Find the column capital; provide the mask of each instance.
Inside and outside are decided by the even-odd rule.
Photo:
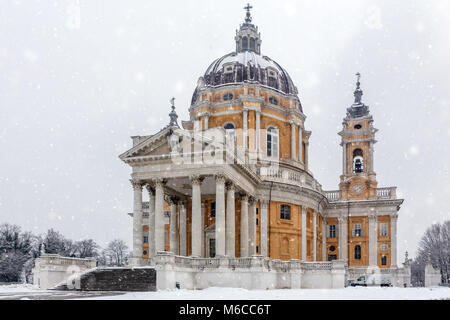
[[[143,183],[142,181],[138,180],[130,179],[130,181],[132,185],[133,189],[140,191],[142,191]]]
[[[339,219],[338,220],[340,224],[344,224],[347,223],[347,219],[348,221],[347,217],[341,216],[337,218]]]
[[[226,176],[223,174],[215,174],[214,177],[217,183],[225,183],[226,181]]]
[[[167,201],[169,205],[176,205],[178,203],[179,199],[178,197],[174,196],[169,196],[166,198],[166,202]]]
[[[226,189],[232,191],[230,190],[234,191],[235,190],[235,186],[234,182],[230,181],[227,181],[226,184]]]
[[[374,213],[370,213],[368,216],[369,221],[372,222],[376,222],[377,220],[377,215]]]
[[[393,213],[390,217],[391,221],[396,221],[398,218],[398,213],[397,212]]]
[[[156,188],[157,187],[165,187],[163,186],[167,183],[167,179],[161,178],[155,178],[152,180]]]
[[[249,197],[248,195],[248,201],[250,205],[254,205],[257,203],[258,199],[255,197],[250,195]]]
[[[241,199],[241,201],[243,201],[248,202],[249,200],[249,195],[246,193],[240,193],[239,195]]]
[[[268,208],[269,202],[269,200],[265,199],[261,199],[259,200],[260,202],[261,208]]]
[[[145,187],[147,190],[149,194],[150,195],[154,195],[155,193],[155,191],[153,185],[149,183],[147,183],[146,182]]]
[[[204,177],[197,175],[193,175],[189,177],[192,184],[193,185],[201,185],[204,179]]]

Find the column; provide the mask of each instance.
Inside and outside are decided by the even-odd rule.
[[[225,175],[216,175],[216,206],[215,229],[215,236],[216,256],[221,257],[225,256],[225,251],[226,245],[225,241],[226,237],[225,228]]]
[[[341,260],[345,260],[346,262],[347,256],[347,217],[340,217],[338,218],[339,224],[339,259]]]
[[[308,166],[309,160],[309,142],[308,140],[305,144],[305,164],[304,164],[306,172],[308,170],[309,164]]]
[[[209,119],[210,115],[209,113],[205,113],[204,116],[204,130],[208,130],[209,128]]]
[[[392,215],[391,216],[391,243],[391,267],[397,267],[397,226],[398,214],[397,212]]]
[[[142,215],[142,184],[140,181],[130,180],[132,184],[134,192],[133,213],[133,257],[135,260],[134,264],[138,264],[138,260],[142,258],[143,244],[143,238]]]
[[[373,153],[373,141],[370,141],[369,144],[369,164],[368,173],[374,172],[373,161],[374,160]]]
[[[267,257],[268,255],[268,247],[267,243],[268,241],[268,233],[267,235],[268,227],[268,209],[269,201],[267,200],[261,200],[260,203],[261,212],[260,213],[260,233],[261,245],[261,249],[260,251],[262,256]]]
[[[170,252],[174,253],[174,254],[178,255],[178,246],[177,217],[177,210],[176,199],[170,199],[169,203],[170,205]]]
[[[228,257],[235,258],[235,187],[232,182],[228,182],[226,186],[226,254]]]
[[[191,177],[192,191],[192,215],[191,230],[191,247],[192,245],[191,255],[194,257],[202,257],[201,250],[201,241],[202,237],[201,235],[202,231],[201,210],[201,187],[202,179],[198,176]]]
[[[186,256],[187,254],[187,244],[186,219],[187,219],[186,214],[186,206],[185,202],[181,202],[179,203],[180,211],[180,255],[182,256]]]
[[[343,174],[346,175],[347,173],[347,159],[346,161],[347,155],[347,142],[343,142],[343,160],[342,158],[343,165],[342,163],[343,167],[342,170],[343,170]]]
[[[327,236],[326,231],[326,219],[327,218],[323,217],[322,222],[322,261],[327,261],[327,257],[326,252],[327,254],[326,240]]]
[[[306,236],[307,230],[306,226],[307,222],[307,210],[306,206],[303,205],[302,208],[302,226],[301,224],[302,232],[302,250],[301,248],[302,254],[302,260],[305,261],[307,260],[307,241]]]
[[[298,133],[299,139],[298,144],[299,152],[299,161],[302,162],[303,162],[303,134],[302,127],[300,124],[298,127]]]
[[[205,249],[205,208],[206,204],[205,201],[201,201],[201,231],[200,229],[201,235],[201,257],[205,257],[206,256]]]
[[[164,231],[165,233],[164,224],[164,187],[165,181],[161,179],[155,179],[155,238],[155,249],[156,253],[158,252],[165,251],[165,246]]]
[[[260,124],[260,120],[261,112],[262,111],[258,110],[256,112],[256,127],[255,140],[255,144],[258,157],[259,157],[260,151],[261,150],[260,145]]]
[[[292,160],[296,160],[296,125],[293,121],[289,124],[291,124],[291,158]]]
[[[248,197],[246,194],[242,195],[241,196],[241,207],[240,228],[240,257],[248,257],[248,238],[249,240],[248,233]]]
[[[149,243],[149,256],[152,258],[156,256],[155,245],[155,194],[153,189],[148,183],[146,186],[149,196],[149,237],[148,235]]]
[[[256,253],[256,199],[252,197],[249,202],[248,223],[249,231],[248,252],[249,256],[255,255]]]
[[[248,148],[247,144],[248,128],[248,110],[249,109],[245,108],[243,110],[243,145],[244,151]]]
[[[317,212],[315,211],[313,211],[313,261],[317,261]]]
[[[377,217],[375,214],[371,214],[368,216],[369,222],[369,266],[377,266],[377,250],[378,246],[377,241],[378,243],[377,234]]]

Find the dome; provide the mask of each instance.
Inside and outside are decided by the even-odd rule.
[[[297,95],[298,91],[287,71],[281,67],[278,63],[266,56],[262,56],[252,51],[243,51],[238,53],[234,52],[215,60],[208,68],[205,73],[201,82],[206,86],[220,86],[228,84],[251,83],[256,83],[270,88],[279,91],[284,94],[289,95]],[[197,90],[195,90],[192,102],[193,104],[197,99]]]
[[[247,16],[245,21],[236,32],[236,51],[228,54],[217,59],[208,67],[204,75],[200,79],[197,87],[193,95],[191,104],[195,104],[198,98],[200,90],[205,87],[214,87],[247,83],[252,83],[261,85],[285,95],[293,96],[298,102],[299,108],[302,112],[301,102],[297,96],[298,91],[291,78],[287,72],[277,62],[266,56],[261,55],[261,42],[260,34],[257,27],[251,23],[251,17],[247,11]]]

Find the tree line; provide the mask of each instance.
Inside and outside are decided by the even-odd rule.
[[[442,223],[436,223],[429,227],[421,238],[417,254],[411,264],[411,282],[413,286],[424,286],[425,276],[425,266],[429,260],[434,268],[440,270],[441,278],[441,282],[446,284],[450,283],[450,219]]]
[[[98,265],[109,266],[124,266],[130,255],[128,248],[124,241],[120,239],[114,239],[107,244],[106,248],[102,248],[92,239],[87,239],[74,241],[63,236],[60,232],[50,229],[44,235],[36,235],[30,232],[22,231],[19,226],[5,223],[0,224],[0,282],[31,282],[31,271],[34,266],[34,262],[42,253],[53,254],[58,254],[65,257],[87,258],[90,257],[96,258]]]

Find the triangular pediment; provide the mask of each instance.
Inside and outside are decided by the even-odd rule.
[[[148,137],[139,142],[139,143],[119,156],[120,159],[124,160],[128,158],[139,157],[154,155],[159,155],[166,154],[170,153],[170,149],[168,143],[168,138],[172,131],[170,127],[167,127],[162,130],[156,134]]]

